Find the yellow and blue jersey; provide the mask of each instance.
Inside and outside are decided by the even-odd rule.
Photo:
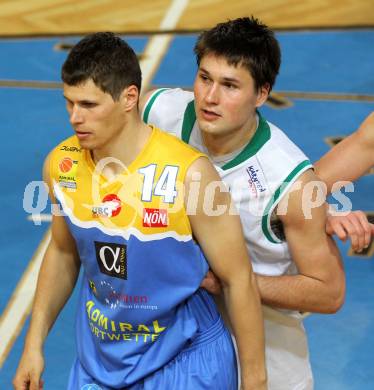
[[[211,296],[198,288],[209,266],[200,248],[193,239],[190,223],[184,207],[183,183],[189,167],[201,154],[172,136],[153,128],[149,140],[135,160],[111,181],[102,174],[105,164],[122,164],[110,157],[95,164],[89,151],[80,148],[78,139],[74,136],[64,141],[52,151],[50,161],[51,180],[57,201],[62,209],[68,226],[75,241],[83,268],[83,277],[78,309],[76,329],[78,357],[85,370],[104,385],[113,388],[121,388],[135,383],[166,364],[184,348],[192,344],[196,336],[220,320]]]

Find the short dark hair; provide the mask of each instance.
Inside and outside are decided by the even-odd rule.
[[[279,45],[273,31],[254,17],[244,17],[218,24],[211,29],[203,32],[199,37],[195,46],[194,50],[197,62],[199,66],[203,57],[208,54],[213,54],[220,57],[224,57],[230,65],[241,65],[248,69],[255,82],[256,90],[268,83],[271,90],[275,82],[276,77],[279,71],[281,60],[281,54]]]
[[[123,90],[130,85],[135,85],[140,93],[141,85],[141,72],[139,63],[136,55],[134,51],[124,40],[110,32],[100,32],[88,35],[78,42],[72,49],[63,65],[61,75],[63,82],[69,85],[77,85],[91,79],[102,91],[110,94],[114,100],[118,100]]]

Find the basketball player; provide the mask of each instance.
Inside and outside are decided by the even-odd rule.
[[[222,179],[230,189],[234,201],[240,214],[248,249],[256,275],[262,301],[265,324],[266,358],[269,390],[308,390],[313,388],[313,379],[308,355],[307,340],[302,321],[302,312],[335,313],[344,301],[345,281],[340,256],[334,242],[325,232],[326,212],[324,205],[313,207],[308,196],[303,196],[318,180],[307,157],[286,136],[283,132],[264,118],[258,110],[265,102],[271,90],[280,66],[280,49],[272,31],[255,18],[242,18],[219,24],[200,35],[195,46],[198,69],[194,85],[194,93],[178,89],[160,89],[146,94],[143,104],[143,119],[167,130],[190,145],[209,155]]]
[[[74,288],[81,264],[83,275],[76,322],[77,357],[71,370],[68,389],[120,389],[137,390],[172,389],[195,390],[212,389],[237,390],[237,376],[235,354],[230,335],[224,325],[211,296],[199,286],[209,266],[223,282],[225,299],[238,345],[243,389],[266,390],[263,337],[260,302],[243,237],[239,218],[229,214],[230,199],[227,191],[214,191],[215,199],[207,198],[205,189],[220,186],[219,177],[206,157],[175,138],[141,121],[138,112],[138,100],[141,83],[141,73],[135,53],[124,41],[110,33],[98,33],[86,37],[73,48],[62,68],[66,105],[75,134],[52,150],[44,166],[45,181],[49,184],[52,201],[58,203],[65,216],[53,216],[51,241],[46,252],[40,272],[30,326],[21,360],[13,382],[15,389],[40,389],[44,361],[42,350],[47,334]],[[192,214],[187,215],[185,205],[195,203]],[[208,216],[216,210],[216,206],[225,209],[218,215]],[[196,180],[201,190],[193,192]],[[190,200],[189,193],[197,196]]]

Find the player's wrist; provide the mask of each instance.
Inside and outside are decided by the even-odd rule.
[[[241,390],[267,390],[267,383],[266,379],[264,379],[260,380],[260,379],[257,380],[253,378],[251,380],[245,381],[243,383],[243,379],[242,378]]]
[[[241,371],[241,390],[267,390],[267,378],[265,366],[261,368],[252,368],[247,370]]]
[[[43,337],[40,335],[36,335],[31,332],[29,332],[25,339],[24,350],[28,352],[42,352],[44,344],[45,337]]]

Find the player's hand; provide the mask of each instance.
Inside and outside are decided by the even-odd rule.
[[[358,253],[369,246],[371,239],[374,234],[374,225],[369,222],[365,213],[361,211],[353,211],[346,215],[339,215],[339,213],[335,212],[327,217],[326,230],[327,234],[332,235],[336,234],[338,238],[344,242],[349,238],[351,241],[352,249]]]
[[[43,355],[41,351],[34,350],[30,351],[25,350],[21,358],[20,362],[13,380],[13,386],[15,390],[39,390],[43,389],[43,381],[41,378],[42,373],[44,369],[44,359]]]
[[[222,291],[222,287],[219,280],[214,274],[212,271],[208,271],[200,286],[200,287],[205,289],[210,293],[214,295],[220,295]]]

